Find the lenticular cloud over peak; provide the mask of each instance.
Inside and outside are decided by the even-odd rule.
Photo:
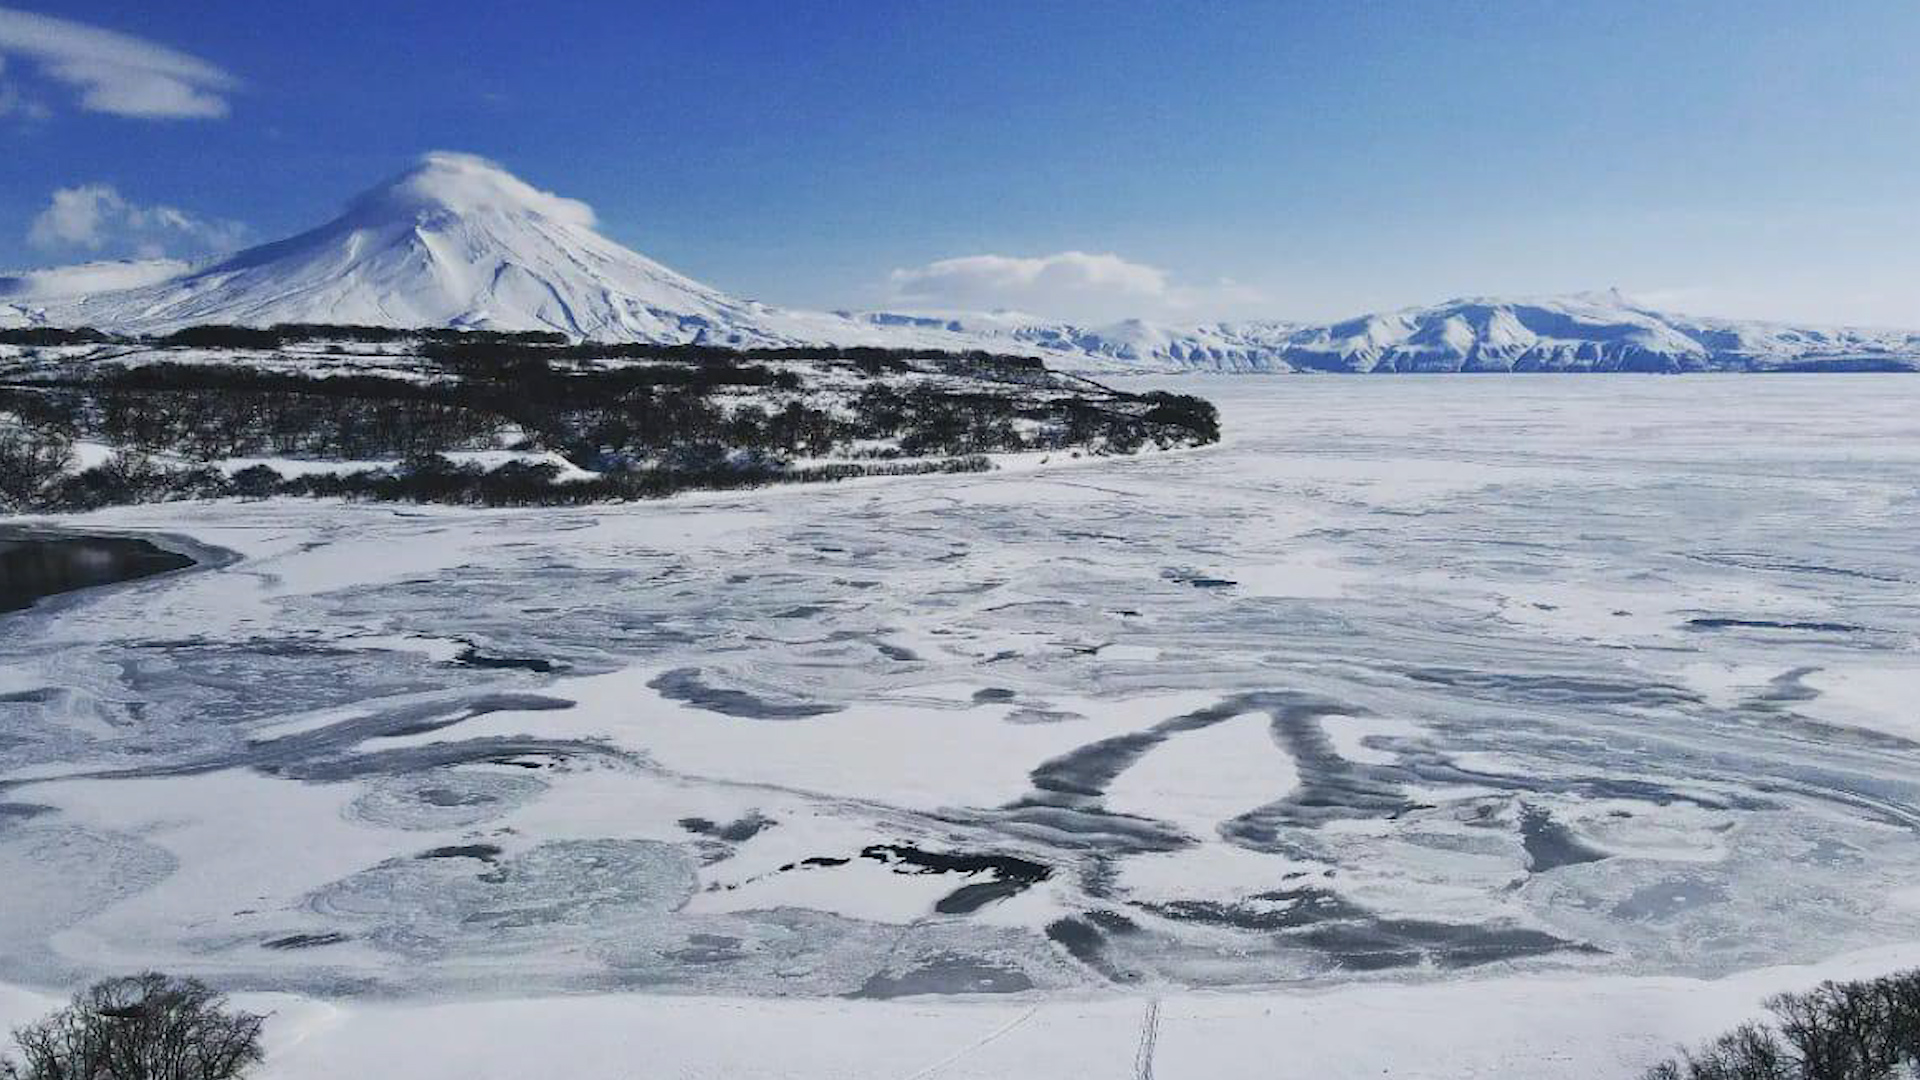
[[[358,213],[408,215],[423,212],[448,212],[459,215],[489,211],[537,215],[559,223],[590,229],[596,225],[596,215],[588,204],[531,186],[492,160],[475,154],[452,151],[434,151],[424,154],[415,166],[358,197],[351,208]]]

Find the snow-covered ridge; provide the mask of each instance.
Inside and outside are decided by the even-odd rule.
[[[1053,366],[1072,367],[1066,358],[1079,356],[1151,370],[1171,369],[1226,372],[1732,371],[1818,369],[1920,369],[1920,332],[1799,326],[1676,315],[1648,310],[1615,293],[1527,299],[1474,298],[1321,324],[1257,321],[1178,327],[1132,320],[1101,327],[954,314],[918,321],[908,315],[873,313],[858,316],[879,326],[926,325],[987,339],[997,351],[1038,350]]]
[[[1187,370],[1242,372],[1769,370],[1814,367],[1920,369],[1920,332],[1824,329],[1679,316],[1647,310],[1614,293],[1524,300],[1467,299],[1319,325],[1263,321],[1174,326],[1131,320],[1095,328],[1012,313],[805,312],[738,298],[686,277],[595,232],[593,211],[581,202],[535,188],[484,158],[441,151],[351,201],[341,216],[311,231],[207,264],[99,263],[0,277],[0,326],[83,325],[119,332],[163,332],[205,322],[257,326],[288,322],[559,331],[579,338],[740,346],[857,345],[1030,353],[1057,369],[1104,373]]]

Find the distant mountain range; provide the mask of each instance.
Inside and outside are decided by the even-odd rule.
[[[1474,298],[1320,324],[1253,321],[1178,327],[1133,320],[1095,328],[1033,321],[1009,325],[1003,317],[956,316],[934,320],[879,314],[858,317],[881,325],[933,326],[990,340],[1002,351],[1034,350],[1047,357],[1084,357],[1097,365],[1120,364],[1143,369],[1273,373],[1300,372],[1367,373],[1371,372],[1920,370],[1920,332],[1797,326],[1677,315],[1650,311],[1612,293],[1529,299]]]
[[[1920,370],[1920,332],[1806,327],[1661,314],[1610,293],[1539,299],[1467,299],[1325,324],[1256,321],[1175,326],[1132,320],[1104,326],[1085,326],[1002,313],[805,312],[739,299],[676,272],[597,233],[586,205],[538,190],[482,158],[436,152],[409,171],[357,197],[339,218],[305,233],[197,266],[173,261],[95,263],[0,277],[0,326],[88,326],[120,332],[163,332],[194,324],[322,323],[560,331],[580,338],[747,346],[833,344],[1029,353],[1060,369],[1099,372],[1152,371],[1297,372]]]

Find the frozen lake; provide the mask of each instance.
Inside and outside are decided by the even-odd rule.
[[[40,524],[191,540],[239,556],[0,617],[0,982],[47,988],[149,965],[258,989],[430,996],[603,990],[802,997],[1317,986],[1519,975],[1717,975],[1915,940],[1920,851],[1920,378],[1867,376],[1289,378],[1164,380],[1221,404],[1228,441],[1207,450],[980,476],[913,478],[578,510],[479,511],[283,502],[141,507]]]

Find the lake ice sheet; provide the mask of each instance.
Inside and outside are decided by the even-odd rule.
[[[53,986],[145,965],[201,973],[235,986],[331,993],[613,989],[883,997],[1101,986],[1259,986],[1511,969],[1715,974],[1912,939],[1920,863],[1920,380],[1900,377],[1545,377],[1172,380],[1223,405],[1228,442],[1208,451],[584,509],[492,511],[278,502],[129,508],[50,524],[188,536],[239,554],[231,564],[127,584],[0,622],[0,982]]]

